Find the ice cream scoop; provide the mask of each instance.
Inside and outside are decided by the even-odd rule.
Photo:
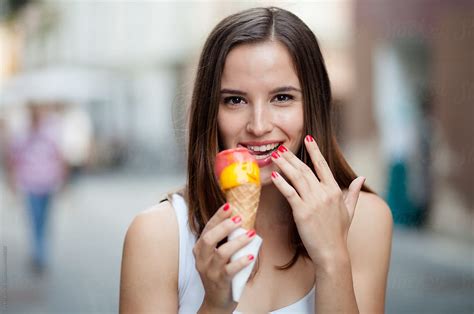
[[[261,188],[260,183],[259,168],[254,157],[249,152],[246,148],[239,148],[222,151],[217,155],[215,168],[220,186],[224,193],[228,202],[233,210],[233,215],[240,215],[243,222],[242,227],[248,230],[254,228],[255,224],[256,214],[259,202]]]

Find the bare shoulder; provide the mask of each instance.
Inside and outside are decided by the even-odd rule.
[[[356,207],[353,220],[351,225],[351,229],[359,229],[369,227],[386,229],[386,231],[391,231],[392,226],[393,222],[391,211],[388,205],[381,197],[376,194],[361,191]]]
[[[120,313],[171,312],[177,311],[178,298],[177,294],[178,288],[179,236],[178,223],[174,209],[170,203],[166,201],[151,207],[137,214],[131,223],[127,231],[124,242],[122,261],[120,296]]]
[[[376,251],[380,252],[386,259],[390,253],[393,225],[393,221],[391,211],[386,202],[379,196],[375,194],[366,192],[361,192],[359,198],[351,225],[349,230],[348,239],[348,245],[352,256],[369,254],[370,255]]]
[[[133,244],[130,248],[131,251],[135,251],[145,249],[149,249],[153,251],[165,250],[176,251],[173,249],[177,248],[179,232],[176,215],[172,206],[168,200],[159,204],[157,204],[137,214],[131,223],[127,231],[124,245]]]
[[[178,236],[178,230],[177,219],[173,207],[170,202],[166,201],[155,205],[142,211],[136,215],[128,229],[126,237],[145,236],[146,239],[151,240],[155,237],[161,237],[173,236],[173,231]],[[171,231],[170,233],[165,231]]]
[[[384,313],[385,296],[390,262],[393,222],[390,208],[382,198],[375,194],[365,192],[361,192],[348,235],[348,246],[352,269],[354,290],[358,306],[361,313]]]

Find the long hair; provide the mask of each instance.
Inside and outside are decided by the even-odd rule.
[[[304,108],[304,133],[313,135],[335,178],[341,189],[348,188],[350,184],[357,176],[343,157],[335,138],[330,83],[318,42],[312,31],[295,15],[285,10],[273,7],[249,9],[227,17],[215,27],[205,42],[200,58],[192,96],[189,119],[189,135],[187,165],[187,184],[184,195],[188,203],[190,228],[195,235],[199,237],[208,221],[225,201],[224,194],[220,189],[214,173],[215,156],[221,149],[217,121],[222,73],[227,55],[233,47],[246,43],[257,43],[271,40],[280,42],[286,47],[292,58],[302,88]],[[296,228],[294,220],[292,220],[288,236],[295,255],[286,265],[275,267],[281,270],[289,269],[295,264],[300,256],[309,257]],[[302,144],[297,156],[314,171],[313,165],[304,145]],[[373,193],[365,184],[361,190]]]

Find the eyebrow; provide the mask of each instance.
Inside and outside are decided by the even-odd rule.
[[[301,94],[301,90],[296,88],[292,86],[282,86],[284,87],[279,87],[270,91],[270,95],[271,94],[282,92],[288,92],[293,91],[300,92]],[[225,88],[220,91],[221,94],[233,94],[238,95],[245,96],[248,94],[247,93],[242,91],[233,89],[229,89]]]

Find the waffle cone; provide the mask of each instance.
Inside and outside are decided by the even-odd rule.
[[[233,211],[232,215],[239,215],[242,219],[242,228],[249,230],[254,229],[255,225],[256,215],[260,197],[261,187],[255,184],[244,184],[231,188],[225,191],[226,199],[229,204],[230,204]]]

